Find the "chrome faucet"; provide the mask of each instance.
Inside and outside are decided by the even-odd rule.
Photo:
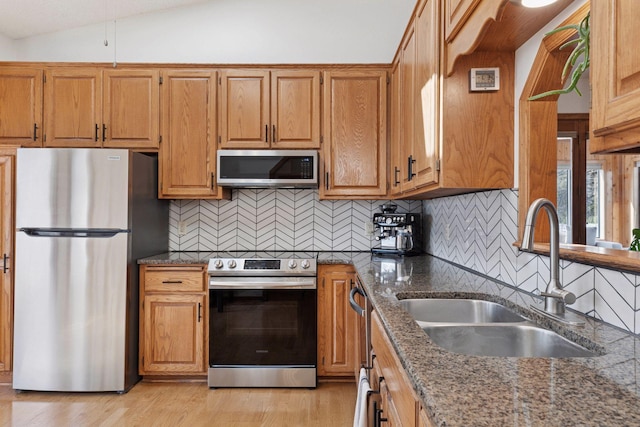
[[[533,251],[534,239],[535,222],[540,209],[545,208],[548,215],[550,226],[550,279],[545,291],[540,294],[545,297],[544,304],[544,312],[557,317],[562,317],[565,312],[565,304],[573,304],[576,300],[576,296],[572,293],[562,288],[559,279],[559,225],[557,212],[555,207],[551,201],[545,198],[541,198],[534,201],[529,208],[526,216],[523,240],[521,246],[521,250],[528,251]]]

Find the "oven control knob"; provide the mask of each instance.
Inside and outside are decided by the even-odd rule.
[[[386,219],[386,223],[389,224],[391,224],[393,222],[393,218],[391,217],[387,217]]]
[[[237,265],[235,260],[230,260],[228,263],[228,267],[231,269],[235,268],[236,266]]]
[[[214,262],[214,267],[217,269],[219,269],[223,267],[223,263],[221,259],[220,261],[219,259]]]
[[[303,260],[301,263],[301,267],[304,269],[308,269],[310,266],[310,264],[308,260]]]
[[[295,269],[297,266],[297,264],[295,260],[290,260],[288,264],[288,267],[291,269]]]

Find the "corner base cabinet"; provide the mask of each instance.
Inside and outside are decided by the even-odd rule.
[[[140,301],[140,350],[139,373],[144,376],[198,376],[206,377],[206,357],[208,322],[206,318],[207,296],[206,287],[206,265],[143,265],[140,269],[141,296]]]
[[[431,427],[436,425],[429,418],[425,409],[420,403],[415,392],[387,334],[377,313],[373,311],[371,318],[371,333],[372,349],[375,355],[371,377],[373,387],[378,389],[380,393],[377,398],[370,400],[369,406],[375,401],[376,411],[368,411],[374,419],[369,421],[369,425],[381,425],[380,422],[386,419],[386,426],[401,426],[406,427],[419,426]]]

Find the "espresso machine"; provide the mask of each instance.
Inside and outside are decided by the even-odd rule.
[[[421,214],[417,213],[396,213],[397,206],[386,204],[381,206],[382,212],[373,214],[373,223],[375,230],[375,239],[380,242],[379,246],[372,248],[372,253],[379,255],[410,256],[422,253]]]

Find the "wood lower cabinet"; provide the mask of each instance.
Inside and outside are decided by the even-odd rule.
[[[38,147],[42,146],[43,124],[42,110],[43,106],[43,72],[42,68],[10,67],[0,67],[0,145],[17,145],[27,147]]]
[[[15,169],[15,150],[4,148],[0,150],[0,256],[2,256],[2,270],[0,270],[0,383],[10,382],[11,378],[12,364],[13,296],[14,276],[13,272],[14,240],[14,191]]]
[[[371,321],[371,330],[372,348],[375,355],[374,364],[377,376],[385,378],[379,383],[381,412],[378,416],[387,419],[387,425],[409,427],[420,425],[419,416],[419,402],[407,375],[388,337],[376,312],[373,311]]]
[[[359,368],[360,358],[358,347],[359,323],[357,314],[351,308],[349,302],[349,292],[356,284],[356,274],[352,265],[318,265],[318,377],[347,377],[352,379],[355,371]]]
[[[328,71],[324,73],[324,96],[323,117],[324,139],[321,157],[320,198],[347,198],[351,199],[364,198],[384,198],[387,192],[387,71],[364,71],[354,70],[352,71]]]
[[[160,198],[203,198],[218,199],[226,196],[226,192],[216,185],[215,175],[216,165],[216,71],[171,70],[163,72],[162,99],[162,128],[163,140],[160,150]]]
[[[141,298],[140,309],[140,350],[139,373],[144,376],[205,376],[207,365],[208,328],[206,274],[206,265],[177,266],[173,265],[145,265],[140,267]]]
[[[316,70],[279,70],[275,71],[250,69],[238,70],[220,71],[220,101],[219,105],[220,147],[232,149],[280,149],[311,149],[320,147],[320,72]]]

